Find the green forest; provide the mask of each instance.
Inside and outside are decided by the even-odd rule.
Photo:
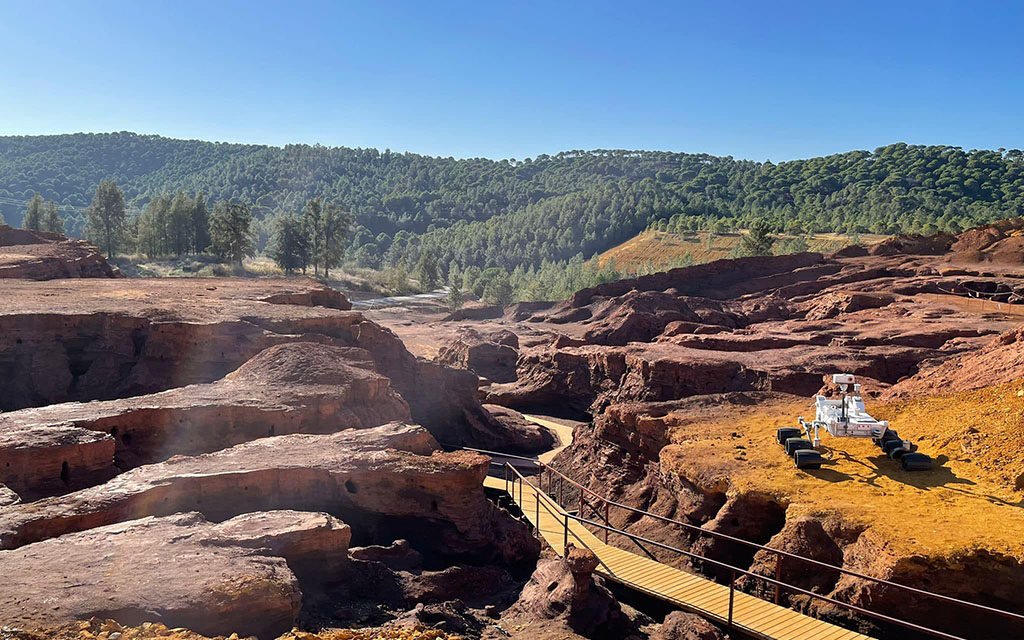
[[[255,251],[265,251],[274,233],[302,216],[314,198],[341,208],[348,222],[339,252],[347,264],[376,269],[416,269],[425,259],[442,273],[498,267],[510,273],[581,262],[655,224],[678,230],[750,228],[757,221],[772,231],[791,234],[836,231],[850,234],[949,231],[1024,213],[1024,153],[1018,150],[965,150],[955,147],[894,144],[871,151],[858,151],[775,164],[700,154],[616,150],[570,151],[523,160],[453,159],[377,150],[298,145],[275,147],[184,140],[125,133],[0,137],[0,212],[9,224],[21,225],[29,203],[38,194],[48,212],[56,204],[68,234],[85,236],[89,207],[102,180],[113,181],[124,193],[126,226],[143,239],[125,247],[149,252],[202,251],[195,239],[154,237],[151,229],[159,211],[184,213],[199,198],[212,211],[218,202],[244,203],[252,213]]]

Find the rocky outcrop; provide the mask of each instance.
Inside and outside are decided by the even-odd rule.
[[[1019,327],[1001,334],[981,349],[964,353],[921,371],[915,375],[899,382],[886,392],[886,397],[901,397],[977,389],[1024,379],[1024,327]]]
[[[523,543],[528,534],[502,521],[484,497],[481,484],[489,462],[484,456],[466,452],[442,453],[434,438],[422,427],[393,423],[385,426],[326,435],[294,435],[266,438],[195,458],[178,456],[162,463],[144,466],[125,473],[104,484],[64,496],[11,507],[0,513],[0,547],[10,549],[58,536],[144,516],[196,511],[211,519],[220,520],[253,511],[283,509],[318,510],[336,515],[355,527],[360,540],[407,538],[423,550],[442,556],[485,558],[501,557],[509,563],[521,562],[536,543]]]
[[[391,387],[388,379],[373,371],[368,352],[299,341],[268,348],[218,382],[189,386],[149,395],[100,402],[59,404],[0,415],[0,460],[11,458],[9,466],[0,465],[0,481],[26,496],[79,487],[116,466],[120,471],[163,460],[174,454],[191,455],[213,451],[266,436],[296,433],[329,433],[350,428],[364,428],[389,422],[411,420],[407,404]]]
[[[568,637],[577,634],[587,637],[626,637],[637,632],[630,620],[624,615],[618,602],[603,584],[602,579],[593,575],[599,560],[590,550],[570,547],[565,557],[540,561],[516,603],[502,615],[502,622],[512,626],[525,620],[529,626],[539,621],[555,621],[564,626]]]
[[[724,633],[714,625],[699,616],[680,611],[676,611],[669,614],[658,628],[649,636],[650,640],[728,640],[729,636]]]
[[[148,517],[75,533],[0,554],[5,589],[0,594],[0,617],[7,625],[46,626],[72,620],[114,617],[123,625],[157,621],[172,627],[185,627],[209,635],[243,634],[270,639],[292,627],[301,609],[305,574],[312,572],[321,577],[337,577],[345,557],[351,533],[347,525],[324,513],[278,511],[246,514],[214,525],[195,512],[158,518]]]
[[[437,360],[445,365],[471,370],[479,376],[493,382],[508,382],[515,379],[515,375],[519,344],[517,336],[509,331],[501,331],[486,335],[472,330],[466,330],[440,350]]]
[[[95,246],[80,240],[74,240],[58,234],[19,229],[0,224],[0,279],[11,278],[34,280],[48,280],[62,278],[115,278],[121,275],[117,268],[111,266]]]
[[[485,410],[497,421],[502,425],[504,432],[509,434],[509,447],[500,450],[503,452],[517,454],[528,454],[547,451],[553,448],[555,444],[555,438],[551,431],[533,422],[526,420],[522,414],[509,408],[497,405],[484,405]]]
[[[271,346],[295,342],[311,342],[353,350],[348,361],[364,359],[378,374],[383,375],[409,405],[413,419],[432,430],[442,441],[496,448],[506,444],[502,427],[479,406],[476,375],[414,358],[394,335],[356,312],[339,310],[348,305],[339,294],[307,279],[256,280],[234,279],[175,279],[107,280],[91,279],[70,284],[65,281],[30,283],[14,280],[0,280],[0,296],[11,302],[0,309],[0,376],[9,383],[0,387],[0,411],[71,401],[104,400],[139,395],[218,380]],[[53,300],[63,301],[54,309]]]

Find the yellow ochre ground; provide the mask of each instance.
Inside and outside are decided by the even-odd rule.
[[[869,526],[899,552],[953,555],[982,547],[1024,559],[1024,429],[1024,380],[985,389],[889,402],[867,402],[867,410],[878,419],[888,419],[901,436],[915,442],[938,463],[932,471],[905,472],[867,439],[833,438],[826,433],[821,438],[831,460],[819,471],[798,471],[774,439],[777,426],[795,426],[797,415],[813,416],[811,400],[781,400],[736,411],[651,419],[670,420],[672,444],[661,451],[662,470],[675,470],[707,486],[766,492],[788,502],[791,516],[809,512],[821,516],[834,512],[851,524]]]

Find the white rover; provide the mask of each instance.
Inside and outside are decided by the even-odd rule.
[[[832,399],[819,395],[815,398],[816,415],[813,422],[808,422],[802,417],[798,418],[799,428],[785,427],[777,429],[777,439],[799,469],[819,469],[824,460],[819,450],[821,446],[820,429],[824,428],[832,437],[870,438],[890,459],[899,460],[904,470],[910,471],[931,469],[932,465],[931,457],[915,451],[916,447],[909,441],[901,439],[895,430],[890,429],[887,421],[878,421],[867,413],[860,392],[861,385],[856,383],[853,374],[834,374],[831,379],[841,392],[841,398]],[[853,395],[846,392],[852,384]]]

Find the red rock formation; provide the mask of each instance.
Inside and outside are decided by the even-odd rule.
[[[624,615],[618,602],[604,585],[602,579],[592,574],[598,565],[598,558],[590,550],[571,547],[565,558],[541,560],[516,603],[502,615],[503,624],[523,626],[524,637],[532,637],[533,626],[538,625],[546,630],[539,637],[553,633],[552,627],[537,624],[545,621],[555,621],[563,628],[563,637],[573,637],[577,634],[586,637],[625,637],[637,632],[632,622]]]
[[[533,545],[521,543],[522,532],[497,517],[483,495],[482,482],[488,466],[487,457],[467,452],[442,453],[430,433],[420,427],[394,423],[385,426],[326,435],[292,435],[266,438],[197,457],[178,457],[121,474],[107,483],[64,496],[11,507],[0,513],[0,547],[7,549],[136,517],[198,511],[215,521],[252,511],[283,509],[323,510],[343,518],[361,535],[373,537],[404,537],[436,553],[486,558],[504,556],[508,562],[522,561]]]
[[[114,617],[124,625],[158,620],[172,627],[183,626],[208,635],[237,633],[270,639],[294,626],[304,596],[294,568],[318,563],[322,574],[344,562],[351,533],[347,525],[324,513],[277,511],[248,514],[214,525],[193,512],[158,518],[149,517],[75,533],[38,543],[17,550],[0,552],[5,589],[0,590],[0,618],[7,624],[39,627],[95,617]]]
[[[349,428],[361,428],[410,419],[408,406],[390,387],[388,379],[372,371],[368,355],[360,351],[310,343],[291,343],[268,348],[220,381],[203,385],[194,385],[150,395],[100,402],[59,404],[0,415],[0,463],[0,481],[27,497],[79,488],[99,479],[115,465],[121,470],[166,459],[172,455],[206,453],[265,436],[298,433],[330,433]]]
[[[109,278],[120,277],[120,271],[110,265],[95,246],[80,240],[73,240],[59,234],[17,229],[0,224],[0,278],[14,278],[34,280],[47,280],[61,278]]]
[[[507,445],[507,434],[479,405],[476,377],[470,373],[415,359],[392,333],[367,320],[359,313],[337,309],[348,305],[338,294],[309,280],[181,279],[95,280],[35,282],[0,280],[0,296],[11,302],[0,309],[0,373],[9,383],[0,387],[0,409],[5,410],[76,400],[110,399],[156,392],[220,379],[268,347],[291,342],[315,342],[353,350],[349,359],[365,358],[409,404],[413,419],[432,429],[443,441],[495,448]],[[305,302],[330,306],[301,306]]]
[[[437,360],[443,364],[470,370],[479,376],[493,382],[508,382],[514,380],[519,343],[516,335],[509,331],[501,331],[486,336],[472,330],[466,330],[440,350]]]

